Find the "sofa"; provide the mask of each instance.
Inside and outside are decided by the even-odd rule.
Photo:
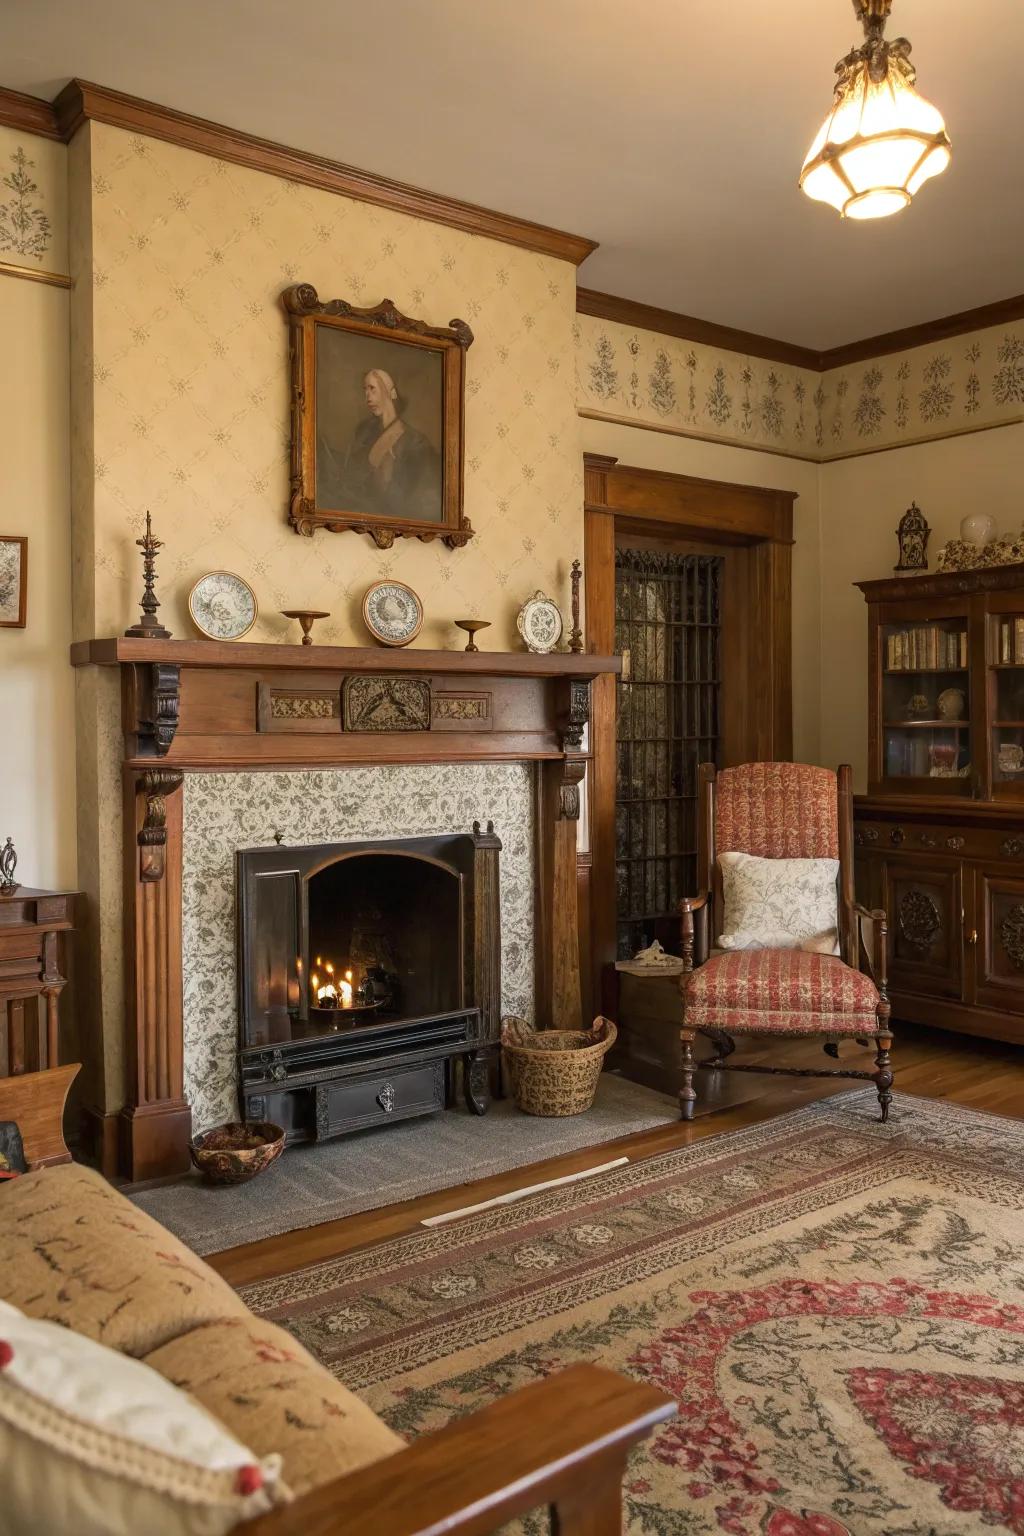
[[[528,1509],[548,1503],[561,1534],[620,1531],[622,1473],[630,1446],[675,1410],[663,1393],[595,1366],[573,1366],[408,1446],[363,1403],[317,1363],[288,1332],[251,1314],[235,1291],[189,1249],[90,1168],[69,1164],[30,1172],[0,1190],[0,1296],[30,1317],[60,1324],[143,1362],[190,1395],[259,1457],[277,1454],[296,1501],[243,1524],[248,1536],[345,1532],[347,1536],[426,1536],[430,1532],[489,1532]]]

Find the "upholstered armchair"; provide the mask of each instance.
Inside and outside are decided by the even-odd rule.
[[[696,1097],[693,1082],[695,1069],[784,1072],[795,1075],[862,1079],[875,1082],[883,1121],[887,1120],[892,1094],[890,1007],[886,987],[886,921],[884,911],[866,909],[854,900],[851,769],[845,764],[835,772],[806,764],[750,763],[716,772],[714,765],[702,764],[698,771],[697,894],[680,902],[682,937],[681,1118],[692,1119]],[[727,852],[749,853],[760,859],[838,859],[836,919],[838,954],[803,947],[719,949],[725,915],[721,858]],[[824,1053],[838,1060],[840,1038],[851,1037],[866,1045],[871,1038],[876,1047],[875,1072],[836,1068],[795,1068],[729,1062],[736,1035],[781,1038],[822,1037]],[[711,1040],[714,1048],[710,1058],[696,1063],[693,1048],[698,1032]]]

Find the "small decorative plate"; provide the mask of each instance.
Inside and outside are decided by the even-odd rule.
[[[254,592],[240,576],[224,571],[214,571],[200,578],[191,589],[188,601],[189,611],[194,623],[203,635],[214,640],[236,640],[248,633],[255,624],[258,610]]]
[[[362,610],[364,621],[374,638],[384,645],[401,647],[408,644],[419,634],[424,616],[422,601],[412,589],[399,582],[384,580],[376,583],[368,589],[363,599]]]
[[[517,627],[529,651],[543,655],[554,650],[561,638],[563,630],[563,619],[556,603],[538,590],[522,605],[517,620]]]

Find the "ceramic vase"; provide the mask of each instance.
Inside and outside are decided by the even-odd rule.
[[[982,546],[992,542],[996,536],[996,523],[993,515],[983,512],[975,512],[964,517],[960,524],[960,534],[962,542],[972,545]]]

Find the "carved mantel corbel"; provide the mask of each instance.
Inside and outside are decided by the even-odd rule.
[[[155,660],[154,662],[136,666],[136,692],[140,702],[136,726],[141,754],[162,757],[169,753],[179,722],[180,698],[180,664]]]
[[[162,880],[165,872],[165,854],[167,839],[167,810],[165,797],[181,788],[184,776],[181,770],[161,769],[145,771],[138,783],[145,800],[145,809],[142,826],[137,835],[137,840],[140,850],[139,875],[141,882],[150,883]]]

